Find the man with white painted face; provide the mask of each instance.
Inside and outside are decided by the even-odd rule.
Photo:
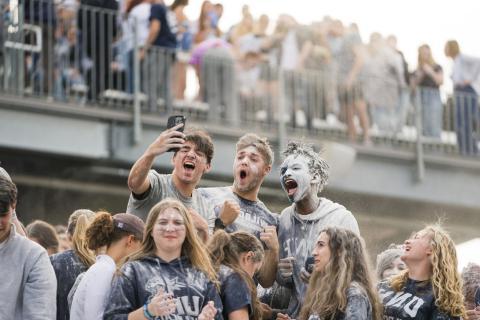
[[[213,208],[202,195],[197,192],[196,187],[204,173],[210,171],[214,148],[213,143],[210,137],[206,132],[199,130],[184,133],[177,130],[184,124],[180,124],[172,128],[165,130],[146,150],[142,156],[136,161],[131,170],[128,179],[128,185],[131,192],[126,212],[134,214],[145,221],[150,209],[156,204],[167,197],[178,199],[190,210],[195,226],[205,241],[209,228],[212,233],[215,220],[215,214]],[[171,161],[174,167],[171,174],[160,174],[151,168],[155,159],[171,149],[177,149],[173,154]]]
[[[283,153],[285,159],[280,167],[280,178],[281,184],[292,204],[283,210],[279,218],[278,239],[282,246],[279,252],[279,262],[277,276],[277,282],[282,285],[291,289],[292,294],[287,313],[292,319],[297,317],[307,289],[307,284],[310,274],[305,268],[306,259],[311,256],[316,239],[323,228],[329,226],[343,227],[359,234],[358,224],[351,212],[341,205],[319,196],[320,193],[328,181],[329,167],[325,160],[308,144],[300,142],[289,142]]]
[[[262,241],[265,247],[265,261],[256,278],[263,287],[268,288],[274,284],[278,257],[278,242],[276,230],[278,223],[277,215],[272,213],[258,197],[260,187],[266,175],[270,172],[273,161],[273,152],[267,140],[251,132],[241,137],[236,145],[236,155],[233,166],[234,180],[233,186],[209,188],[202,188],[198,191],[213,203],[217,217],[215,224],[215,229],[223,229],[227,232],[244,231],[254,235]]]

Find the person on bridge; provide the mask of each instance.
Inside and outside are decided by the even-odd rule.
[[[128,186],[131,192],[126,212],[133,214],[144,220],[152,207],[162,200],[168,197],[178,199],[190,210],[196,228],[202,235],[204,241],[207,235],[213,231],[215,219],[213,208],[206,199],[195,189],[204,173],[210,171],[214,148],[211,138],[206,132],[198,130],[185,133],[177,131],[184,124],[180,124],[161,133],[155,141],[151,143],[144,153],[135,163],[131,169],[128,179]],[[152,169],[153,162],[159,156],[171,150],[174,151],[171,161],[174,167],[171,174],[161,174]]]
[[[279,218],[278,241],[283,244],[279,254],[279,259],[277,282],[281,285],[291,289],[292,295],[286,313],[292,318],[297,318],[304,299],[311,270],[307,272],[305,265],[308,257],[310,257],[320,231],[327,226],[333,226],[345,228],[360,234],[357,222],[351,212],[341,205],[319,196],[319,194],[327,183],[329,174],[329,167],[326,161],[308,144],[300,142],[289,142],[283,154],[286,158],[280,166],[280,182],[287,195],[291,205],[283,210]]]
[[[244,231],[254,235],[262,241],[265,247],[265,262],[256,277],[260,284],[265,288],[271,287],[275,280],[276,268],[278,260],[278,243],[276,229],[278,222],[277,215],[272,213],[258,197],[260,187],[266,175],[270,172],[273,161],[273,152],[267,140],[249,132],[241,137],[236,145],[236,155],[233,166],[234,176],[233,186],[208,188],[202,188],[198,191],[207,198],[215,207],[216,220],[215,221],[215,229],[224,229],[229,233],[236,231]]]

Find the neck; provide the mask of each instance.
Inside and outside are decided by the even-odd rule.
[[[157,248],[156,253],[156,255],[166,262],[170,262],[180,257],[181,255],[181,248],[180,248],[177,250],[169,252],[164,251]]]
[[[122,250],[113,244],[111,246],[107,248],[106,253],[106,255],[110,256],[113,260],[114,260],[115,264],[119,264],[121,261],[125,256],[125,255]]]
[[[185,183],[180,180],[176,175],[172,175],[172,180],[173,184],[180,194],[185,197],[191,197],[194,189],[195,189],[195,184],[189,183]]]
[[[417,281],[424,281],[430,279],[432,275],[432,268],[431,263],[427,260],[422,260],[424,261],[413,262],[409,262],[407,263],[408,271],[408,275],[410,279]]]
[[[258,201],[258,194],[260,186],[256,187],[256,188],[249,191],[245,191],[245,192],[239,190],[234,187],[236,186],[232,186],[232,191],[239,196],[245,199],[252,201]]]
[[[296,212],[299,214],[304,215],[310,214],[314,212],[318,207],[320,203],[320,200],[317,195],[308,194],[308,195],[299,201],[295,203]]]
[[[11,225],[9,226],[7,226],[7,228],[4,234],[0,234],[0,243],[3,243],[9,236],[12,231],[12,229]]]

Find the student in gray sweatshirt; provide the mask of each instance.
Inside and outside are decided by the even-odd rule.
[[[279,243],[283,244],[280,249],[277,279],[278,283],[291,289],[292,295],[287,312],[293,319],[297,316],[306,292],[306,283],[311,274],[304,269],[306,259],[310,257],[320,230],[327,226],[335,226],[345,228],[359,234],[358,224],[351,212],[341,205],[319,196],[323,188],[327,184],[329,167],[325,160],[320,157],[319,153],[314,151],[312,146],[301,142],[290,142],[284,152],[285,159],[280,167],[280,178],[281,184],[292,204],[282,211],[279,221],[278,235]]]
[[[16,206],[17,190],[15,184],[0,174],[0,298],[0,319],[19,320],[23,319],[36,320],[54,320],[56,315],[56,279],[46,251],[41,246],[16,232],[16,228],[12,222],[12,216]]]

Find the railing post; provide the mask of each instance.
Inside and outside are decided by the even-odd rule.
[[[138,144],[141,142],[142,130],[141,114],[140,95],[140,70],[139,49],[137,41],[137,25],[136,20],[134,24],[133,41],[133,86],[134,90],[133,109],[133,140],[134,144]]]
[[[420,96],[420,92],[421,88],[416,87],[413,101],[415,116],[415,124],[417,132],[416,147],[416,178],[417,182],[422,182],[425,176],[425,172],[424,153],[422,139],[423,135],[422,120],[422,108]]]
[[[285,101],[285,89],[284,91],[285,85],[284,72],[280,67],[278,70],[278,83],[279,87],[278,94],[278,112],[277,116],[278,126],[278,154],[276,158],[280,161],[281,155],[281,151],[286,145],[286,121],[285,112],[286,108]]]

